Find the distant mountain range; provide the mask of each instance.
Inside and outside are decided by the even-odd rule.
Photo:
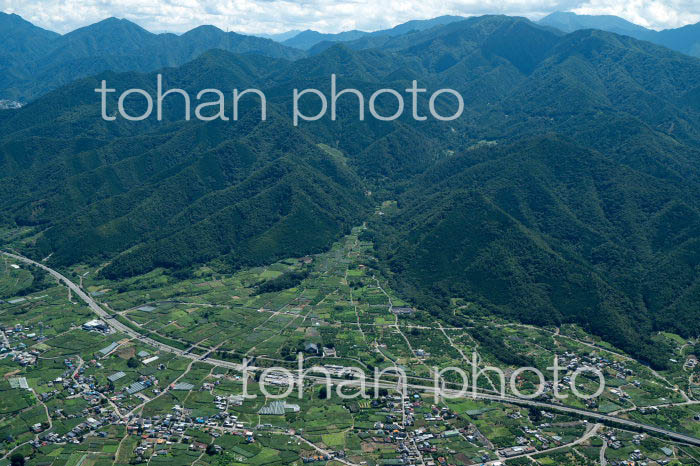
[[[267,34],[263,33],[253,34],[254,36],[270,39],[279,42],[289,39],[297,35],[303,31],[300,30],[292,30],[284,32],[273,34]]]
[[[580,15],[570,12],[555,12],[539,20],[539,24],[556,28],[567,33],[583,29],[597,29],[624,35],[652,42],[694,56],[700,57],[700,24],[689,25],[680,28],[657,31],[649,29],[613,15]],[[288,46],[310,51],[314,53],[324,50],[336,42],[359,41],[352,48],[369,48],[381,44],[381,40],[370,40],[375,38],[401,35],[464,19],[459,16],[442,16],[434,19],[410,21],[390,29],[371,32],[354,30],[333,34],[326,34],[311,30],[300,31],[296,30],[277,35],[263,36],[271,38]]]
[[[700,57],[700,23],[684,26],[679,28],[657,31],[645,28],[615,16],[605,15],[579,15],[569,12],[555,12],[540,20],[539,24],[550,26],[566,32],[571,32],[583,29],[598,29],[630,36],[641,40],[645,40],[690,55]]]
[[[568,33],[584,29],[596,29],[628,36],[647,41],[693,56],[700,57],[700,23],[679,28],[656,31],[637,25],[616,16],[605,15],[595,16],[583,15],[567,12],[556,12],[541,19],[537,23],[541,25],[555,28],[563,32]],[[354,49],[366,49],[383,47],[388,42],[390,37],[403,36],[408,40],[409,32],[419,32],[432,26],[405,28],[401,25],[402,34],[387,34],[387,31],[378,31],[374,33],[363,33],[359,37],[353,38],[360,31],[350,31],[355,34],[324,35],[308,31],[299,35],[305,34],[296,45],[307,50],[311,54],[319,53],[331,46],[338,41],[343,41],[350,47]],[[458,20],[459,17],[448,17],[435,18],[445,24]],[[285,40],[284,44],[294,46],[296,37]]]
[[[571,12],[554,12],[538,21],[539,24],[550,26],[567,33],[582,29],[598,29],[625,35],[629,35],[632,33],[642,33],[650,31],[650,30],[619,17],[611,15],[581,15]]]
[[[653,332],[668,329],[688,337],[700,332],[700,60],[642,40],[598,30],[580,30],[568,33],[521,18],[485,15],[396,36],[370,36],[317,48],[315,54],[295,60],[212,50],[181,66],[163,70],[168,85],[189,90],[260,86],[268,97],[268,121],[261,123],[258,105],[242,107],[240,121],[182,121],[182,99],[167,99],[164,122],[102,121],[94,90],[101,78],[117,89],[140,88],[154,92],[155,73],[103,73],[65,85],[17,110],[0,112],[0,223],[35,227],[22,252],[59,267],[84,262],[104,265],[101,273],[109,277],[134,276],[160,266],[185,277],[209,260],[229,269],[322,251],[353,226],[367,221],[369,228],[361,238],[374,241],[376,261],[366,265],[385,273],[402,297],[463,327],[473,313],[496,314],[538,325],[578,324],[660,369],[668,363],[668,353],[653,340]],[[340,98],[337,122],[327,117],[295,128],[289,120],[291,90],[301,84],[328,92],[330,72],[338,74],[340,85],[369,93],[379,88],[406,89],[415,78],[425,89],[454,88],[464,95],[464,116],[451,122],[414,121],[408,113],[397,121],[358,120],[356,99]],[[383,216],[373,214],[383,201],[397,201]],[[378,100],[379,114],[391,114],[393,103]],[[77,37],[76,57],[84,56],[89,44]],[[464,309],[446,314],[453,299],[463,299]],[[113,46],[125,52],[140,45],[127,42]],[[447,114],[451,103],[437,101],[438,109]],[[419,110],[426,111],[428,98],[420,97]],[[134,27],[128,23],[115,22],[115,29]],[[284,54],[293,49],[275,43]]]
[[[107,70],[120,71],[150,71],[164,67],[178,66],[194,59],[206,51],[216,48],[237,53],[259,54],[277,58],[296,59],[305,55],[302,51],[282,45],[269,39],[226,32],[212,26],[201,26],[181,35],[169,34],[154,34],[127,20],[110,18],[89,26],[61,35],[36,27],[18,16],[0,13],[0,99],[29,101],[51,90],[80,78]]]
[[[555,12],[536,22],[540,24],[556,28],[567,33],[583,29],[597,29],[649,41],[691,55],[700,57],[700,24],[688,25],[680,28],[657,31],[649,29],[613,15],[580,15],[570,12]],[[367,48],[378,45],[379,41],[372,41],[371,38],[403,35],[410,32],[421,31],[436,26],[464,19],[459,16],[443,16],[428,20],[413,20],[390,29],[368,32],[354,30],[333,34],[326,34],[311,30],[300,31],[296,30],[274,35],[260,35],[280,42],[288,46],[312,51],[314,53],[324,50],[335,42],[347,42],[365,38],[363,46],[356,45],[352,48]]]
[[[282,41],[283,44],[292,47],[307,50],[322,42],[345,42],[367,37],[388,37],[401,35],[416,31],[420,31],[441,25],[465,19],[464,17],[448,15],[426,20],[412,20],[389,29],[370,32],[355,30],[332,34],[325,34],[310,30],[302,31]]]
[[[427,20],[409,21],[389,29],[371,32],[353,30],[334,34],[325,34],[310,30],[289,32],[261,37],[225,32],[213,26],[201,26],[180,35],[168,33],[154,34],[127,20],[110,18],[63,35],[37,27],[14,14],[0,13],[0,99],[28,102],[62,85],[106,70],[148,72],[164,67],[179,66],[214,48],[240,54],[259,54],[264,56],[293,60],[320,53],[340,41],[355,49],[381,48],[394,37],[404,37],[406,43],[412,35],[436,27],[462,20],[460,16],[443,16]],[[700,56],[700,25],[692,25],[658,32],[649,30],[613,16],[586,16],[569,13],[553,13],[538,22],[543,25],[554,27],[565,32],[588,28],[601,29],[653,42],[690,55]]]
[[[387,30],[372,32],[352,31],[335,34],[323,34],[313,31],[295,31],[263,37],[242,35],[232,32],[225,32],[213,26],[201,26],[180,35],[168,33],[154,34],[125,19],[110,18],[63,35],[36,27],[19,16],[0,12],[0,98],[27,102],[51,90],[80,78],[107,70],[118,71],[150,71],[164,67],[179,66],[211,49],[220,49],[236,53],[251,53],[275,58],[298,59],[305,55],[304,51],[321,42],[349,41],[363,37],[393,36],[416,30],[421,30],[460,19],[456,17],[445,16],[429,20],[410,21]]]

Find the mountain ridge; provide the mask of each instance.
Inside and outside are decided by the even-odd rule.
[[[420,34],[429,29],[463,21],[463,17],[443,16],[427,20],[412,20],[389,29],[371,32],[349,31],[333,34],[322,34],[307,29],[278,43],[269,39],[223,31],[215,26],[203,25],[179,35],[168,33],[154,34],[126,19],[109,18],[62,35],[36,27],[18,16],[3,13],[0,18],[5,34],[0,33],[0,98],[24,103],[70,81],[109,69],[119,71],[150,71],[163,67],[181,65],[210,49],[218,48],[236,53],[249,53],[294,60],[319,53],[337,43],[343,43],[354,49],[381,48],[387,49],[395,39],[403,37],[405,41],[420,40]],[[584,16],[571,13],[556,12],[536,22],[542,26],[556,27],[570,33],[585,27],[595,27],[653,42],[690,55],[700,56],[700,25],[688,25],[681,28],[658,31],[649,30],[613,16]]]
[[[520,18],[494,15],[474,18],[382,40],[380,48],[365,49],[341,42],[296,62],[214,50],[183,66],[161,70],[169,86],[180,86],[191,93],[211,87],[226,89],[258,82],[267,95],[269,121],[261,122],[257,101],[247,103],[238,122],[182,121],[181,99],[167,99],[164,122],[102,122],[94,90],[102,78],[118,89],[138,87],[154,93],[155,73],[105,73],[63,86],[0,119],[0,219],[36,230],[22,252],[58,267],[78,263],[108,264],[103,273],[112,277],[130,276],[160,266],[186,273],[206,261],[219,260],[229,269],[322,250],[350,227],[367,221],[379,266],[396,288],[419,308],[444,315],[455,298],[471,303],[475,311],[543,325],[576,323],[659,368],[668,358],[654,348],[651,333],[669,328],[685,336],[700,333],[697,272],[700,266],[700,213],[694,200],[700,198],[700,60],[645,41],[598,30],[580,30],[569,34]],[[357,119],[357,100],[346,96],[338,101],[338,120],[324,118],[295,127],[289,122],[291,91],[302,84],[329,92],[328,70],[338,73],[339,85],[370,93],[379,88],[406,89],[414,79],[430,90],[446,87],[458,90],[465,100],[464,116],[451,122],[414,121],[408,113],[393,122]],[[395,211],[373,216],[376,205],[395,200]],[[377,99],[379,113],[388,115],[396,103]],[[469,315],[452,314],[455,325],[468,325]],[[418,99],[419,113],[426,111],[428,96]],[[450,102],[439,101],[439,109],[450,110]]]
[[[150,71],[164,67],[181,65],[196,58],[204,52],[215,48],[241,53],[259,54],[276,58],[295,59],[303,56],[304,52],[280,44],[271,40],[223,31],[213,26],[201,26],[178,36],[171,33],[154,34],[126,19],[108,18],[97,23],[77,29],[64,35],[55,35],[43,41],[34,37],[44,34],[31,29],[28,41],[39,41],[42,45],[32,54],[20,54],[3,58],[0,54],[0,71],[5,71],[4,77],[0,77],[0,98],[28,101],[71,81],[107,70],[120,71]]]
[[[379,30],[371,32],[356,30],[345,31],[337,33],[322,33],[308,29],[300,32],[294,36],[283,41],[282,43],[289,46],[307,50],[322,42],[345,42],[366,37],[395,36],[405,34],[414,31],[419,31],[465,19],[460,16],[443,15],[435,18],[423,20],[413,20],[405,22],[391,28]]]
[[[555,12],[539,20],[537,23],[557,28],[565,32],[571,32],[582,29],[598,29],[630,36],[640,40],[645,40],[693,56],[700,57],[700,23],[687,25],[677,28],[666,29],[658,31],[634,24],[619,17],[610,15],[581,15],[571,12]]]

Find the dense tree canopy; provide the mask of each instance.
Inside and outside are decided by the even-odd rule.
[[[217,258],[232,269],[321,251],[353,226],[369,220],[370,231],[362,236],[375,242],[378,268],[388,275],[402,294],[430,313],[444,315],[455,297],[480,310],[540,325],[574,322],[661,368],[665,362],[664,349],[650,339],[654,331],[667,328],[686,336],[700,333],[700,79],[700,60],[627,37],[587,29],[566,34],[521,19],[487,15],[419,32],[330,47],[315,55],[294,62],[215,51],[165,73],[169,87],[184,87],[192,95],[205,88],[231,89],[255,84],[266,90],[269,120],[260,122],[259,102],[247,101],[237,122],[183,122],[181,100],[167,100],[165,122],[103,122],[94,90],[102,78],[118,89],[140,87],[154,93],[155,74],[107,73],[70,84],[13,113],[0,112],[0,219],[14,225],[37,226],[40,233],[24,252],[57,265],[109,261],[102,273],[110,278],[139,274],[160,266],[178,271]],[[337,122],[326,117],[294,127],[290,120],[291,88],[314,87],[329,93],[329,74],[336,73],[341,87],[355,87],[367,95],[378,88],[407,89],[414,79],[430,90],[446,87],[458,90],[467,102],[462,117],[451,122],[413,121],[409,112],[395,121],[358,120],[358,100],[345,96],[338,100]],[[259,288],[293,285],[304,277],[284,276]],[[396,102],[378,99],[380,114],[392,114]],[[438,99],[436,105],[445,115],[454,109],[454,102]],[[377,204],[396,200],[396,207],[374,216]],[[418,109],[425,114],[427,94],[419,97]],[[484,332],[482,344],[496,346]]]

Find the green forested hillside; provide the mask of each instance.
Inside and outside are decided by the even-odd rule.
[[[58,38],[60,34],[37,27],[15,14],[7,14],[0,11],[0,24],[3,26],[0,29],[0,42],[3,46],[0,52],[0,60],[7,61],[28,56],[34,58],[46,52],[48,43]]]
[[[642,27],[615,16],[605,15],[580,15],[570,12],[555,12],[539,20],[539,24],[551,26],[565,32],[571,32],[582,29],[598,29],[630,36],[637,39],[651,42],[694,56],[700,56],[700,24],[690,24],[681,27],[658,31]]]
[[[184,66],[163,71],[168,86],[181,86],[194,95],[199,88],[264,88],[268,101],[268,121],[261,122],[256,98],[245,103],[240,122],[183,122],[180,99],[168,100],[165,122],[102,122],[95,88],[102,78],[118,89],[138,87],[154,92],[155,74],[105,73],[63,87],[10,114],[0,114],[0,210],[4,223],[34,227],[37,235],[24,252],[58,265],[87,261],[108,263],[102,273],[111,277],[133,275],[161,266],[181,270],[215,258],[232,268],[321,250],[350,227],[368,220],[380,265],[404,296],[432,312],[450,315],[452,297],[471,304],[453,319],[469,319],[469,312],[490,312],[541,325],[575,322],[659,367],[666,362],[663,350],[648,339],[653,330],[671,329],[683,335],[698,335],[700,322],[700,60],[652,44],[600,31],[584,30],[566,34],[521,19],[489,15],[378,41],[374,49],[338,44],[296,62],[213,50]],[[331,72],[337,74],[340,88],[355,87],[367,95],[379,88],[407,89],[414,79],[431,91],[445,86],[459,90],[466,102],[463,117],[452,122],[413,121],[409,101],[403,117],[391,122],[357,119],[357,98],[343,96],[338,103],[338,121],[326,117],[294,127],[290,121],[292,88],[316,87],[328,93]],[[396,200],[399,206],[382,216],[371,214],[385,200]],[[380,114],[393,114],[395,101],[378,99]],[[454,110],[454,101],[438,99],[437,106],[445,115]],[[426,93],[418,100],[419,113],[427,113]],[[309,100],[301,105],[309,114],[316,105]]]
[[[301,57],[305,54],[300,50],[284,46],[269,39],[226,32],[212,26],[201,26],[181,35],[169,34],[154,34],[125,19],[109,18],[92,25],[75,30],[62,36],[36,27],[14,15],[0,14],[0,98],[30,101],[74,80],[105,71],[137,71],[146,72],[169,66],[178,66],[196,58],[210,49],[220,49],[242,54],[258,54],[271,57],[293,59]]]
[[[699,199],[697,187],[674,186],[595,151],[590,151],[552,135],[512,145],[475,149],[444,160],[417,180],[413,189],[400,197],[400,214],[376,225],[382,238],[381,257],[386,260],[397,285],[424,307],[438,313],[448,305],[451,297],[462,297],[488,310],[540,325],[554,325],[574,321],[645,359],[662,364],[666,355],[652,351],[642,336],[663,325],[688,336],[698,333],[698,306],[689,304],[698,284],[700,217],[692,199]]]

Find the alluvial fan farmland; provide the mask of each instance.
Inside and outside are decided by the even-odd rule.
[[[14,14],[0,13],[0,364],[0,464],[68,466],[146,464],[194,465],[547,465],[694,464],[700,457],[700,66],[697,25],[655,32],[617,18],[555,13],[537,22],[514,16],[442,16],[372,32],[296,32],[287,36],[254,37],[202,26],[182,34],[154,34],[129,21],[112,18],[62,35],[38,27]],[[221,89],[221,101],[196,114],[200,91]],[[299,89],[315,90],[297,101],[290,97]],[[179,89],[158,100],[160,90]],[[126,119],[153,111],[152,118]],[[397,93],[406,99],[397,112]]]

